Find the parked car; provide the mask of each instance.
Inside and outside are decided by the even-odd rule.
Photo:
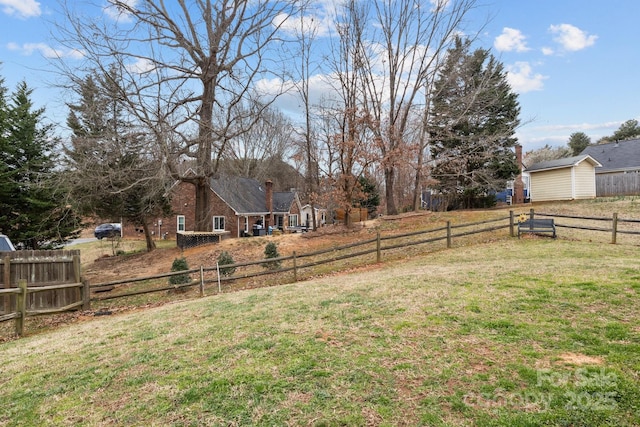
[[[8,236],[1,234],[0,235],[0,251],[15,251],[15,248],[12,243]]]
[[[94,236],[99,240],[106,237],[106,238],[121,237],[121,225],[118,223],[105,223],[97,226],[94,232]]]

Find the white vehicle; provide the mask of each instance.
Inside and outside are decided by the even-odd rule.
[[[15,251],[15,248],[7,235],[0,234],[0,251]]]

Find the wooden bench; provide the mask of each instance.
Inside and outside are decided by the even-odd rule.
[[[553,238],[556,238],[556,228],[553,219],[528,219],[518,223],[518,238],[520,238],[521,233],[551,233]]]

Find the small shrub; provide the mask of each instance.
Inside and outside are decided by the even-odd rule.
[[[278,252],[276,244],[273,242],[269,242],[266,246],[264,251],[265,259],[271,259],[280,257],[280,254]],[[261,264],[264,268],[269,269],[276,269],[280,267],[281,263],[278,259],[275,261],[268,261]]]
[[[235,263],[231,254],[226,251],[222,251],[218,257],[217,261],[220,267],[219,268],[220,274],[224,276],[230,276],[236,271],[236,267],[221,267],[224,265],[234,264]]]
[[[189,269],[187,261],[184,257],[174,259],[173,264],[172,262],[171,272],[183,271]],[[190,277],[186,273],[181,275],[175,275],[169,277],[169,283],[173,285],[178,285],[188,283],[190,282]]]

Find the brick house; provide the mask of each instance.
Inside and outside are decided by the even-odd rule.
[[[297,193],[292,191],[284,192],[273,192],[273,184],[269,179],[264,185],[253,179],[237,177],[211,179],[210,188],[212,192],[211,203],[211,210],[213,218],[212,228],[214,232],[220,233],[222,238],[234,238],[259,234],[266,234],[269,226],[283,230],[290,226],[297,226],[300,221],[301,206]],[[173,216],[156,221],[154,225],[154,233],[166,239],[176,239],[178,233],[194,231],[195,223],[195,187],[189,183],[177,182],[172,191],[172,197],[171,201]]]

